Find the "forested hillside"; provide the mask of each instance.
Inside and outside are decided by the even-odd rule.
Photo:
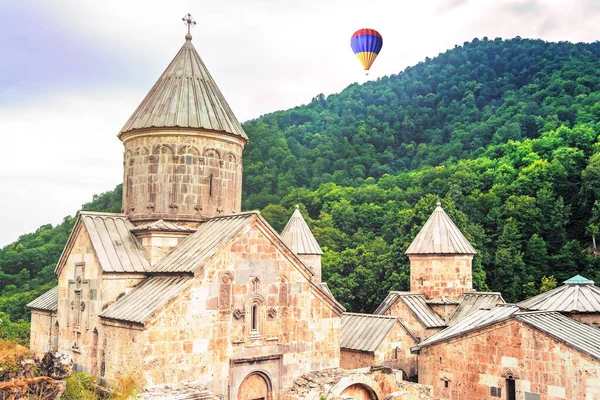
[[[243,125],[251,140],[244,152],[244,209],[258,209],[279,231],[291,214],[294,203],[298,201],[324,250],[324,276],[335,295],[352,311],[372,311],[390,289],[408,289],[408,261],[403,252],[431,212],[437,199],[478,250],[474,263],[476,289],[501,291],[507,301],[517,301],[552,286],[552,276],[559,282],[578,273],[600,282],[600,261],[594,255],[591,238],[600,232],[600,91],[600,44],[547,43],[539,40],[488,40],[484,38],[457,47],[395,75],[362,85],[352,85],[339,94],[315,97],[310,104],[262,116]],[[58,227],[45,226],[0,250],[0,311],[8,314],[13,321],[28,317],[22,305],[52,284],[54,267],[74,220],[68,217]],[[84,206],[88,209],[115,211],[120,209],[120,187]]]

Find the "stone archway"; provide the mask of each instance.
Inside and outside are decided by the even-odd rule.
[[[379,400],[373,389],[361,383],[356,383],[351,385],[346,388],[341,392],[340,397],[349,397],[355,400]]]
[[[380,400],[384,397],[381,389],[379,385],[375,380],[368,376],[363,374],[354,374],[342,378],[331,390],[331,395],[327,398],[333,398],[342,397],[351,398],[357,400]]]
[[[272,400],[272,385],[270,379],[266,374],[259,372],[253,372],[246,377],[242,382],[238,390],[238,400]]]

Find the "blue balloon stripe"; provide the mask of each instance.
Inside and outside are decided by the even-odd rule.
[[[351,46],[355,54],[362,52],[370,52],[378,54],[382,47],[383,42],[382,38],[372,35],[359,35],[351,38]]]

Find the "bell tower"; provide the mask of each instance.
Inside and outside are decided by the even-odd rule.
[[[182,19],[188,28],[184,44],[117,136],[124,143],[123,211],[135,222],[163,220],[185,222],[200,222],[209,217],[241,211],[242,179],[242,152],[248,138],[192,43],[190,28],[196,24],[189,14]]]

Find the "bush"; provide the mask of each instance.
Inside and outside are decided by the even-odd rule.
[[[65,380],[66,386],[65,390],[60,399],[69,400],[95,400],[99,398],[97,394],[94,377],[84,372],[79,372],[74,374]]]

